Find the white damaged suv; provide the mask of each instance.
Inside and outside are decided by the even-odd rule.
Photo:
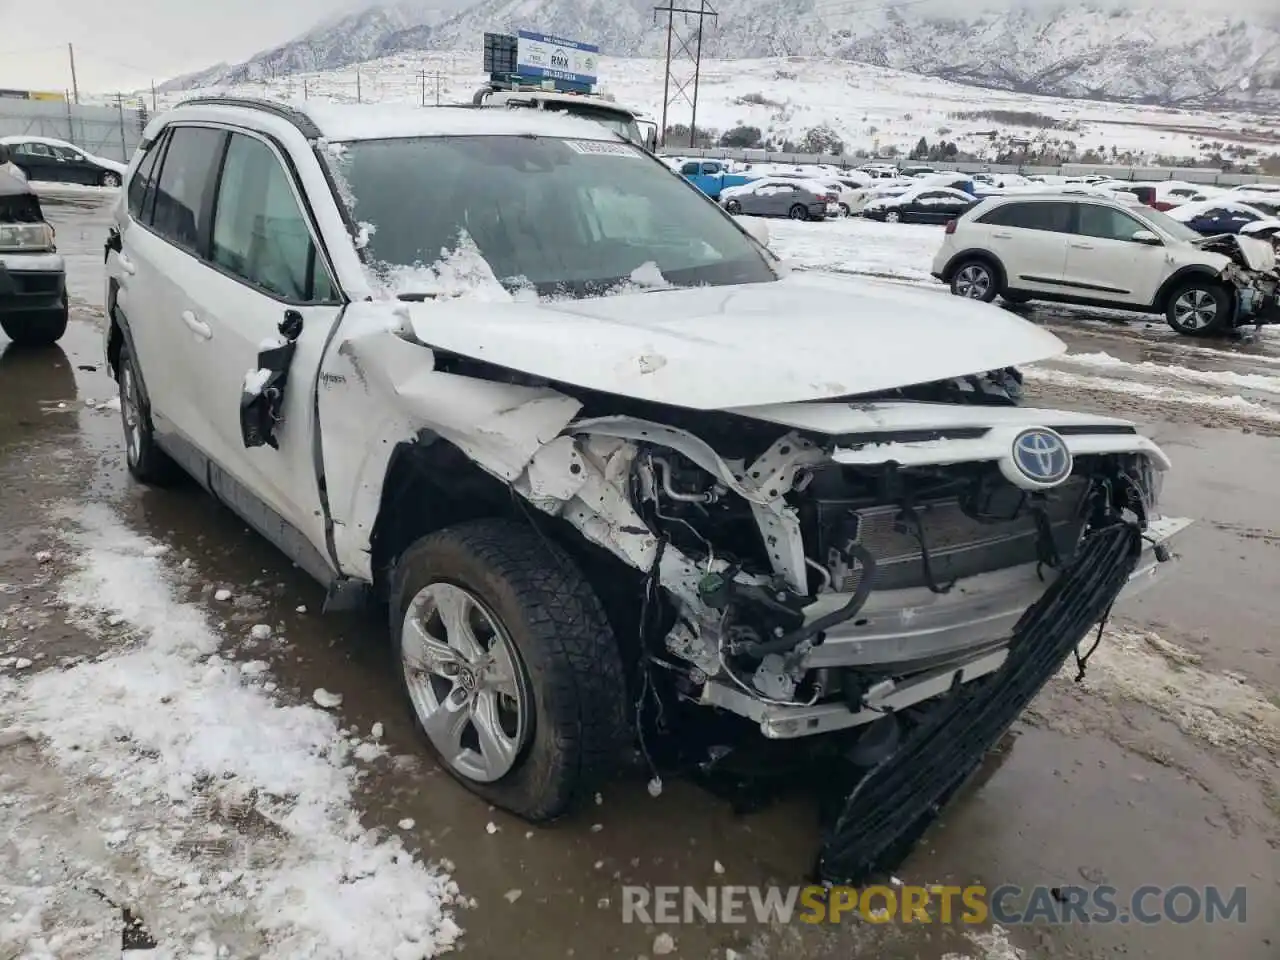
[[[1184,521],[1161,518],[1155,505],[1166,456],[1124,420],[1020,406],[1017,366],[1061,353],[1059,340],[1001,309],[890,284],[786,270],[760,241],[662,163],[593,122],[529,110],[384,108],[208,99],[188,102],[152,122],[130,170],[107,245],[108,362],[120,386],[129,470],[145,483],[188,473],[327,587],[330,608],[385,603],[404,694],[427,745],[454,776],[487,800],[537,822],[558,816],[631,757],[713,773],[732,757],[758,758],[767,774],[798,781],[812,769],[834,795],[819,863],[823,877],[853,881],[891,865],[1121,594],[1152,579]]]

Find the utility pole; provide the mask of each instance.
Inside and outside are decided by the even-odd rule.
[[[707,0],[698,0],[699,8],[676,6],[677,0],[668,0],[667,6],[654,7],[655,24],[660,13],[667,13],[667,37],[661,141],[665,145],[668,109],[676,100],[683,100],[692,107],[689,146],[694,147],[696,136],[697,105],[704,23],[707,16],[718,23],[718,14]],[[696,33],[686,36],[677,29],[674,19],[676,13],[683,14],[687,27],[691,16],[697,18]],[[684,68],[672,66],[682,61]],[[692,63],[692,77],[687,71]],[[680,49],[674,49],[677,43]]]
[[[308,79],[304,76],[302,81],[303,85],[303,94],[304,100],[308,100],[309,96]]]
[[[441,106],[441,99],[442,81],[444,77],[439,70],[429,73],[424,69],[418,72],[417,76],[420,81],[421,87],[421,102],[422,106],[427,106],[427,81],[429,78],[435,80],[435,106]]]
[[[357,103],[362,103],[361,74],[359,67],[356,67]]]
[[[68,48],[72,86],[73,98],[75,103],[79,105],[79,101],[78,85],[74,55],[73,43],[68,43]]]
[[[157,102],[157,94],[154,79],[151,82],[151,88],[152,110],[153,114],[158,111]]]

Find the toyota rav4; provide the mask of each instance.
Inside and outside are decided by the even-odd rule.
[[[482,797],[535,822],[559,816],[628,758],[710,772],[743,753],[780,775],[815,768],[840,797],[828,812],[820,873],[850,881],[891,865],[1120,595],[1153,577],[1183,521],[1160,518],[1155,503],[1166,456],[1124,420],[1021,406],[1018,367],[1062,352],[1057,338],[1002,310],[880,282],[788,271],[763,243],[662,163],[594,122],[529,110],[383,108],[210,99],[190,101],[151,123],[131,166],[106,247],[107,359],[119,385],[129,471],[154,484],[186,471],[326,587],[330,609],[381,600],[406,701],[427,745],[449,772]]]

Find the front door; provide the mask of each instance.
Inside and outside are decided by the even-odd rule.
[[[1140,231],[1151,232],[1146,225],[1127,213],[1111,206],[1092,203],[1079,203],[1078,220],[1069,242],[1064,281],[1067,293],[1084,298],[1102,299],[1137,305],[1151,304],[1167,270],[1167,252],[1162,245],[1149,245],[1132,239]]]

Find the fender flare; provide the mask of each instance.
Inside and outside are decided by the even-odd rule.
[[[115,300],[118,289],[113,280],[110,288],[107,312],[109,327],[107,347],[107,371],[114,381],[119,379],[119,366],[118,362],[121,345],[127,345],[130,353],[135,359],[135,377],[140,400],[146,412],[150,413],[150,398],[141,364],[137,360],[138,354],[127,316]]]
[[[1223,282],[1221,272],[1202,264],[1191,264],[1179,268],[1164,281],[1158,290],[1152,304],[1155,309],[1163,310],[1167,307],[1169,298],[1178,286],[1190,279],[1200,277]]]

